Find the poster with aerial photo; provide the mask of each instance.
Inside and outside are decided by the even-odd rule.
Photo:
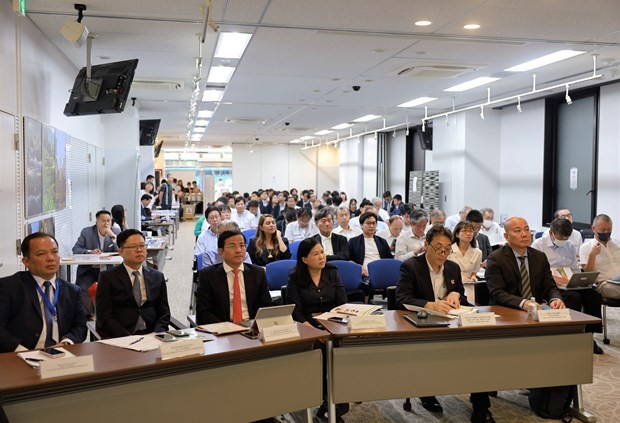
[[[44,219],[33,221],[27,223],[26,228],[27,235],[37,232],[42,232],[46,233],[55,237],[55,222],[53,217],[49,217]]]
[[[55,134],[56,141],[55,145],[56,155],[55,192],[55,210],[61,210],[66,207],[66,134],[56,129]]]
[[[28,218],[41,214],[43,210],[42,181],[42,127],[41,123],[33,119],[25,117],[24,120],[25,161],[25,184],[26,218]]]
[[[48,213],[55,210],[56,182],[56,146],[55,131],[53,127],[43,124],[42,129],[43,138],[42,143],[42,179],[43,209],[43,213]]]

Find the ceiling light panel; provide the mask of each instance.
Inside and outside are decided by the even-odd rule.
[[[420,97],[401,104],[396,107],[409,108],[425,104],[435,100],[437,100],[437,98],[429,97]]]
[[[218,58],[237,59],[241,58],[253,34],[223,32],[219,35],[214,57]]]
[[[209,110],[202,110],[198,112],[198,117],[201,118],[210,118],[213,116],[214,112]]]
[[[562,50],[525,62],[519,65],[514,66],[505,70],[505,71],[516,72],[523,72],[531,70],[553,63],[577,56],[585,53],[585,51],[571,50]]]
[[[343,123],[332,127],[331,129],[338,130],[349,128],[353,126],[352,124],[348,123]]]
[[[320,136],[329,134],[333,132],[334,131],[328,130],[322,130],[317,132],[314,134]]]
[[[491,83],[502,78],[484,77],[480,77],[461,84],[459,84],[444,90],[444,91],[449,92],[460,92],[475,88],[484,85]]]
[[[218,102],[222,99],[224,91],[219,89],[205,89],[202,100],[204,102]]]
[[[207,83],[218,84],[227,84],[232,77],[236,68],[227,66],[212,66],[210,69],[209,74],[207,79]]]
[[[362,123],[360,122],[367,122],[381,117],[379,115],[369,114],[356,119],[355,118],[354,122]]]

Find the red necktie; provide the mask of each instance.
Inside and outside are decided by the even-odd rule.
[[[233,323],[240,323],[243,319],[242,315],[241,296],[240,283],[238,275],[239,275],[240,269],[233,269],[234,274],[233,287]]]

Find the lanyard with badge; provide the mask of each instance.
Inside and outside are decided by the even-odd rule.
[[[54,294],[54,299],[52,304],[49,298],[44,292],[41,288],[38,283],[35,282],[36,289],[42,298],[45,306],[51,313],[55,320],[57,320],[57,315],[56,306],[58,301],[59,289],[60,285],[57,284]]]

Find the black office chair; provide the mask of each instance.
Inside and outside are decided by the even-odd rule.
[[[610,340],[607,336],[607,307],[620,307],[620,300],[616,299],[611,299],[603,297],[602,300],[602,314],[603,336],[603,341],[605,345],[610,345]]]

